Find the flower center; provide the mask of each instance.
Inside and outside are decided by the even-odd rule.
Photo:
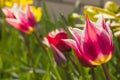
[[[98,56],[96,60],[90,62],[94,65],[100,65],[107,62],[111,59],[112,56],[111,53],[108,55],[102,55],[102,54]]]

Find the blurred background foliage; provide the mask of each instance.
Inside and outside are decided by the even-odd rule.
[[[66,64],[67,68],[62,67],[64,66],[59,66],[55,63],[53,55],[53,53],[50,48],[46,47],[47,51],[46,53],[42,48],[40,43],[38,42],[33,34],[23,36],[20,32],[13,28],[8,24],[6,22],[3,14],[1,10],[0,11],[0,80],[92,80],[91,72],[92,72],[90,68],[82,67],[74,54],[73,50],[72,52],[66,53],[73,57],[74,62],[73,63],[71,59],[68,59]],[[13,3],[23,4],[24,5],[29,4],[33,6],[34,7],[31,7],[36,17],[37,22],[38,20],[37,28],[35,31],[39,37],[43,38],[45,36],[51,31],[57,29],[63,28],[69,33],[67,28],[68,26],[77,27],[83,29],[85,21],[85,19],[84,15],[77,13],[76,12],[77,9],[80,3],[78,2],[75,3],[75,6],[72,12],[66,17],[63,15],[61,13],[59,18],[57,18],[54,15],[54,19],[50,16],[46,6],[45,1],[41,1],[41,6],[37,7],[34,6],[34,1],[32,0],[1,0],[0,5],[0,9],[7,6],[12,7]],[[107,66],[110,73],[111,80],[120,80],[120,6],[119,6],[114,2],[107,2],[103,8],[98,7],[90,5],[86,5],[84,8],[84,14],[89,16],[91,20],[96,21],[97,18],[99,14],[103,14],[106,20],[110,20],[111,22],[111,28],[113,32],[114,36],[114,39],[115,49],[113,58],[107,63]],[[105,80],[105,77],[102,69],[101,66],[95,68],[95,76],[96,80]],[[31,55],[27,54],[31,52]],[[66,75],[66,71],[68,75],[70,76]],[[71,37],[70,34],[69,37]]]

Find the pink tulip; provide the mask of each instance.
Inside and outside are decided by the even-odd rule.
[[[68,45],[73,48],[77,57],[82,65],[87,66],[97,66],[105,63],[109,61],[111,58],[113,54],[113,50],[114,48],[113,44],[112,33],[110,29],[110,23],[109,21],[105,23],[105,21],[101,15],[98,19],[99,20],[95,23],[91,21],[90,21],[88,17],[86,17],[86,25],[84,29],[85,30],[81,30],[77,28],[73,28],[69,27],[69,30],[72,35],[74,39],[64,39],[63,41]]]
[[[63,29],[60,31],[56,29],[56,30],[49,33],[48,36],[45,37],[43,43],[50,47],[53,51],[54,55],[54,58],[58,66],[59,65],[63,65],[66,61],[66,57],[64,56],[64,52],[71,50],[70,49],[70,47],[63,42],[62,39],[68,39],[68,35],[66,33]]]
[[[70,47],[63,42],[62,39],[68,39],[68,37],[67,33],[63,30],[60,31],[59,30],[53,31],[49,33],[47,37],[45,37],[46,42],[43,42],[49,46],[51,44],[52,44],[62,52],[70,50]]]
[[[26,10],[24,11],[19,7],[15,4],[13,7],[14,8],[7,8],[7,7],[2,9],[4,14],[5,14],[6,18],[6,21],[10,24],[15,28],[19,30],[24,33],[28,34],[32,32],[36,26],[36,21],[34,16],[30,9],[30,6],[28,5],[26,6]]]

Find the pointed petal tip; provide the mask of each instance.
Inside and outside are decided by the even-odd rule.
[[[68,30],[71,30],[72,29],[71,25],[69,28],[68,26]]]
[[[106,25],[110,27],[111,26],[110,21],[109,19],[106,23]]]
[[[97,24],[105,24],[105,20],[103,14],[99,14],[98,17]]]
[[[20,26],[20,22],[15,19],[10,18],[6,18],[6,21],[11,25],[18,29]]]
[[[8,14],[8,9],[6,8],[2,8],[2,11],[5,15],[6,17]]]
[[[26,6],[26,12],[30,12],[30,5],[28,3]]]
[[[69,32],[72,34],[73,34],[73,28],[72,27],[68,27]]]
[[[87,26],[90,22],[89,16],[87,14],[86,16],[86,24]]]
[[[89,20],[89,17],[86,13],[85,18],[86,16],[86,20]]]

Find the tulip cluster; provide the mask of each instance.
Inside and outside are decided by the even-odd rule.
[[[38,23],[41,19],[42,14],[42,10],[39,6],[37,9],[34,5],[30,6],[33,2],[35,0],[5,0],[6,4],[3,4],[7,7],[3,8],[4,6],[0,7],[5,16],[5,20],[8,24],[14,28],[22,33],[24,33],[20,38],[22,37],[23,42],[25,42],[25,44],[26,48],[23,47],[23,43],[19,46],[19,42],[14,35],[14,31],[12,34],[14,39],[14,37],[15,37],[14,41],[16,41],[12,48],[9,49],[10,45],[11,47],[12,41],[11,37],[10,40],[7,33],[6,35],[6,31],[9,29],[2,30],[2,33],[0,33],[1,40],[0,44],[4,45],[4,44],[4,42],[8,42],[5,45],[8,46],[8,47],[6,47],[9,52],[13,54],[19,52],[17,53],[23,53],[20,57],[16,62],[17,63],[22,60],[22,66],[17,66],[20,67],[25,68],[25,71],[33,75],[33,76],[29,78],[25,78],[25,79],[29,79],[38,80],[51,78],[55,79],[62,80],[61,76],[66,76],[63,80],[68,79],[66,80],[71,80],[79,78],[79,79],[86,80],[86,75],[82,77],[84,70],[80,70],[83,68],[81,67],[76,63],[78,63],[73,55],[75,55],[79,62],[83,67],[87,67],[91,68],[87,70],[87,76],[89,76],[89,72],[91,74],[90,79],[95,77],[94,72],[94,68],[101,65],[105,74],[107,80],[110,80],[109,72],[106,67],[105,64],[112,58],[114,51],[113,34],[112,36],[111,26],[112,20],[111,20],[111,24],[108,19],[114,19],[115,18],[119,19],[119,16],[109,13],[112,17],[113,18],[108,18],[111,16],[106,16],[108,10],[116,13],[117,12],[119,7],[115,4],[111,2],[107,3],[105,7],[106,11],[103,10],[103,11],[99,8],[90,6],[86,7],[85,14],[89,15],[86,15],[86,19],[84,19],[83,15],[80,15],[76,13],[73,13],[70,17],[69,15],[69,20],[66,19],[68,25],[70,20],[70,24],[75,26],[77,27],[70,27],[57,29],[53,30],[50,32],[44,37],[40,33],[40,37],[37,35],[39,34],[34,31],[36,28]],[[39,29],[44,31],[52,22],[51,22],[46,10],[45,3],[43,6],[43,13],[42,22]],[[38,68],[44,68],[42,72],[45,76],[41,78],[37,78],[36,73],[40,73]],[[84,23],[83,21],[85,20],[85,25],[83,29],[78,28],[84,25],[79,24],[73,24],[77,21],[75,19],[79,20]],[[39,51],[36,44],[37,42],[33,39],[27,39],[29,38],[33,38],[33,35],[39,43],[40,47],[40,55],[35,53],[39,53]],[[118,57],[114,59],[117,61],[112,62],[115,66],[118,62]],[[101,15],[96,13],[97,10],[99,13],[99,9],[101,14],[101,12],[106,12],[105,14]],[[69,38],[67,31],[64,30],[67,29],[70,34],[72,39]],[[13,65],[12,60],[10,66],[15,67],[15,69],[19,69]],[[14,56],[15,60],[19,55],[19,54],[15,54]],[[3,61],[4,57],[3,55],[1,58],[0,56],[0,61]],[[46,64],[46,60],[50,60],[50,64]],[[90,16],[89,12],[90,13],[95,14],[94,16]],[[31,33],[33,32],[32,37],[29,37],[32,35],[26,35]],[[50,68],[51,68],[53,67],[55,71],[51,71]],[[112,9],[113,4],[116,9],[117,10]],[[57,25],[61,27],[61,21],[59,25],[59,22]],[[17,79],[19,78],[19,74],[15,77]],[[0,22],[1,24],[4,20],[1,19]],[[116,29],[116,28],[112,30],[114,31],[115,30],[119,30],[119,28]],[[3,35],[8,36],[4,39]],[[20,52],[18,49],[15,48],[20,48]],[[6,53],[5,50],[1,51]],[[117,20],[113,21],[117,23]],[[0,49],[4,49],[1,46]],[[53,23],[52,25],[56,25],[56,24]],[[52,57],[51,52],[51,50],[53,55]],[[46,75],[49,77],[45,78],[43,78],[47,76]],[[118,50],[120,46],[117,47]],[[16,49],[12,50],[10,50],[14,48]],[[44,71],[46,69],[49,71]],[[13,68],[9,67],[12,69],[13,72]],[[7,41],[2,41],[5,40],[6,39]],[[116,38],[116,42],[117,44],[117,40]],[[60,66],[60,68],[56,67]],[[118,65],[117,70],[119,67]],[[14,77],[14,76],[13,74],[12,77]],[[30,43],[33,42],[33,44]],[[107,20],[109,21],[104,21]],[[95,21],[97,22],[92,22]],[[62,23],[65,24],[67,23]],[[118,51],[119,54],[119,49]],[[45,56],[48,55],[50,56]],[[40,64],[39,62],[40,59]],[[56,70],[59,69],[58,71]],[[40,74],[41,76],[41,71]],[[111,62],[110,65],[111,66]]]
[[[113,46],[112,33],[110,29],[110,23],[109,21],[105,23],[105,21],[103,17],[101,16],[97,19],[99,20],[95,23],[91,21],[90,21],[88,17],[86,17],[86,24],[84,30],[79,30],[81,29],[69,27],[69,30],[72,35],[74,39],[68,39],[68,35],[67,34],[63,29],[60,31],[58,30],[50,32],[45,38],[44,43],[48,46],[52,48],[54,53],[55,59],[58,64],[60,64],[66,60],[66,59],[63,53],[69,51],[72,47],[74,50],[76,55],[80,61],[81,64],[85,66],[97,66],[105,63],[109,61],[111,58],[113,54]],[[28,34],[32,32],[36,26],[37,23],[33,13],[32,13],[31,9],[29,5],[26,6],[26,10],[25,11],[21,9],[21,7],[16,6],[18,5],[14,5],[13,8],[3,8],[3,11],[7,18],[6,17],[6,21],[17,29],[24,33]]]

